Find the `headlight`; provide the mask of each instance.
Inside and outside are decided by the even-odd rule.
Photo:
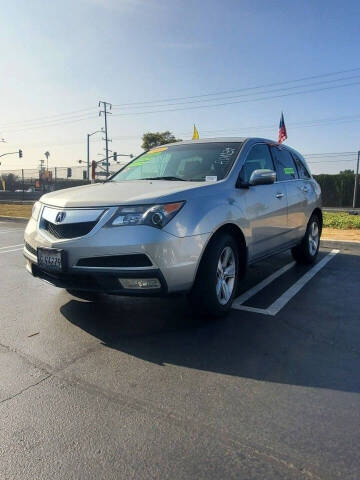
[[[37,221],[38,219],[41,208],[41,203],[37,201],[37,202],[34,203],[32,210],[32,218]]]
[[[152,226],[158,228],[163,228],[180,210],[183,206],[185,202],[177,202],[175,203],[171,203],[155,205],[150,205],[128,206],[119,207],[114,217],[110,222],[112,226],[144,225]]]

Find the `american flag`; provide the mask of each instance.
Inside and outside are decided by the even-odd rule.
[[[278,143],[282,143],[283,141],[287,139],[287,133],[285,124],[284,120],[283,111],[281,114],[279,126]]]

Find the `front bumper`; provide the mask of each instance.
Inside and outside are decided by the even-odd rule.
[[[154,269],[150,272],[146,270],[128,271],[117,271],[100,273],[96,272],[66,273],[60,273],[48,272],[41,269],[35,264],[28,262],[27,269],[34,277],[41,279],[57,287],[71,290],[86,291],[109,294],[122,295],[142,296],[167,295],[169,292],[164,278],[160,271]],[[144,289],[145,290],[135,289],[125,289],[119,282],[118,278],[155,278],[159,280],[160,284],[160,288]]]
[[[33,275],[61,288],[91,291],[125,295],[147,295],[151,294],[164,295],[171,293],[189,291],[194,281],[200,257],[208,238],[208,234],[197,235],[186,237],[177,237],[166,232],[149,226],[126,226],[96,229],[86,236],[67,240],[63,239],[59,240],[50,237],[40,229],[36,221],[30,219],[25,231],[25,243],[24,254],[28,261],[28,269]],[[63,249],[66,253],[67,261],[66,270],[62,273],[46,272],[38,267],[36,253],[37,247],[43,247]],[[148,267],[136,267],[120,268],[113,266],[100,267],[84,266],[84,259],[91,259],[97,257],[128,256],[141,254],[147,256],[150,261]],[[162,288],[147,290],[132,290],[124,289],[119,282],[118,278],[158,278]]]

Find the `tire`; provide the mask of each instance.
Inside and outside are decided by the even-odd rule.
[[[77,298],[84,300],[92,301],[96,301],[98,299],[99,295],[99,294],[95,292],[76,290],[70,289],[66,289],[67,292],[71,295]]]
[[[320,244],[321,228],[321,223],[317,214],[313,214],[310,219],[307,226],[306,232],[300,244],[291,250],[293,258],[295,259],[297,263],[307,265],[314,263],[318,254]]]
[[[239,261],[238,246],[234,238],[230,234],[217,234],[209,243],[201,260],[193,287],[189,295],[189,300],[193,310],[202,315],[208,315],[212,317],[220,317],[226,315],[230,308],[237,290],[237,286],[239,275]],[[223,275],[226,267],[228,275]]]

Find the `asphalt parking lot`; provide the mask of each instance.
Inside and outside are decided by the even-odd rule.
[[[277,479],[360,479],[360,248],[350,244],[324,245],[316,268],[293,266],[290,254],[283,254],[250,268],[232,312],[225,320],[207,322],[192,316],[183,298],[159,299],[141,299],[105,297],[97,304],[75,299],[66,293],[31,277],[25,270],[22,249],[24,224],[3,221],[0,225],[0,275],[1,295],[0,330],[0,477],[6,479]]]

